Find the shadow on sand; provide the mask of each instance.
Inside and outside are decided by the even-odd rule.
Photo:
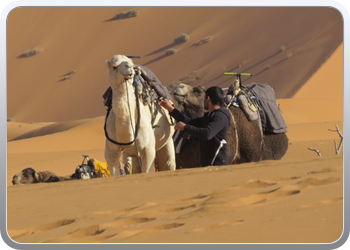
[[[152,52],[146,55],[147,56],[153,55],[164,51],[173,47],[178,44],[174,42],[172,43],[167,45]]]
[[[16,57],[19,59],[29,58],[34,56],[38,54],[30,54],[30,55],[26,53],[24,53]]]
[[[169,56],[170,55],[163,54],[165,55],[162,55],[156,58],[149,61],[144,64],[145,66],[153,63],[160,60],[165,58]]]

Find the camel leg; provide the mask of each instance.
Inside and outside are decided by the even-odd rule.
[[[128,155],[130,156],[124,156],[123,160],[124,164],[124,169],[127,175],[128,174],[132,174],[141,173],[141,170],[139,166],[138,158],[136,156],[132,156]]]
[[[137,157],[132,157],[132,173],[140,173],[142,172],[139,162],[139,158]]]
[[[156,152],[156,166],[159,171],[170,170],[175,170],[176,168],[175,153],[173,140],[171,139],[170,139],[165,146],[160,149]]]
[[[105,156],[105,157],[107,164],[112,176],[119,175],[120,175],[120,171],[119,170],[120,164],[119,162],[121,154],[121,149],[119,150],[113,150],[110,148],[108,143],[106,143]]]
[[[138,158],[136,154],[126,154],[123,156],[124,168],[127,174],[132,174],[147,173],[151,172],[152,167],[150,167],[154,165],[154,156],[152,156],[151,150],[147,149],[140,152],[140,160],[139,157]],[[150,154],[151,153],[151,157],[146,156],[146,154]],[[142,168],[141,170],[140,162],[141,161]]]
[[[142,168],[142,173],[149,173],[154,171],[155,158],[155,154],[156,152],[154,147],[148,147],[140,151],[141,160]],[[138,162],[137,161],[137,166],[139,166]]]
[[[124,168],[125,172],[127,175],[132,174],[132,160],[130,156],[126,156],[126,155],[124,152],[123,158]]]

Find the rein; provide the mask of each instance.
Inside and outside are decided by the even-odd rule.
[[[134,79],[133,85],[135,88],[135,93],[137,106],[138,116],[136,125],[136,129],[134,132],[134,139],[131,141],[127,143],[124,143],[118,142],[110,138],[107,132],[106,125],[107,121],[111,108],[111,106],[109,106],[107,112],[105,120],[104,129],[106,138],[111,142],[117,145],[120,145],[125,146],[130,145],[135,142],[136,139],[138,134],[140,123],[140,116],[141,118],[140,110],[140,106],[139,97],[136,90],[136,82]],[[128,101],[129,111],[130,114],[130,106]],[[126,86],[128,92],[128,89],[126,84]],[[126,80],[125,83],[127,84]],[[127,94],[129,97],[128,93]],[[131,120],[131,115],[130,118]],[[132,124],[132,121],[131,122]]]

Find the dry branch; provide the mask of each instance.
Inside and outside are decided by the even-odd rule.
[[[343,136],[339,129],[337,125],[334,126],[336,126],[336,130],[333,130],[329,129],[329,131],[336,132],[337,132],[341,139],[340,140],[339,146],[337,148],[337,143],[338,142],[334,141],[336,154],[340,154],[339,153],[342,147],[343,141]]]
[[[314,151],[319,155],[317,156],[321,156],[321,152],[319,150],[312,148],[309,147],[308,149]]]

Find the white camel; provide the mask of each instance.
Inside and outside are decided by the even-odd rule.
[[[124,167],[128,173],[148,173],[154,171],[155,167],[160,171],[167,170],[176,170],[174,146],[172,136],[174,132],[174,128],[171,124],[171,120],[167,111],[161,106],[152,125],[152,119],[154,116],[155,102],[148,105],[137,99],[133,85],[135,72],[134,65],[131,59],[123,55],[115,55],[110,61],[106,60],[106,64],[109,70],[109,79],[111,87],[113,91],[112,107],[106,120],[106,132],[111,140],[114,140],[118,145],[106,138],[105,154],[105,158],[110,169],[113,175],[119,175],[119,162],[122,152],[123,156]],[[139,128],[136,138],[135,136],[138,120],[139,122]],[[122,144],[131,144],[129,145],[120,145]],[[140,120],[138,118],[140,113]]]

